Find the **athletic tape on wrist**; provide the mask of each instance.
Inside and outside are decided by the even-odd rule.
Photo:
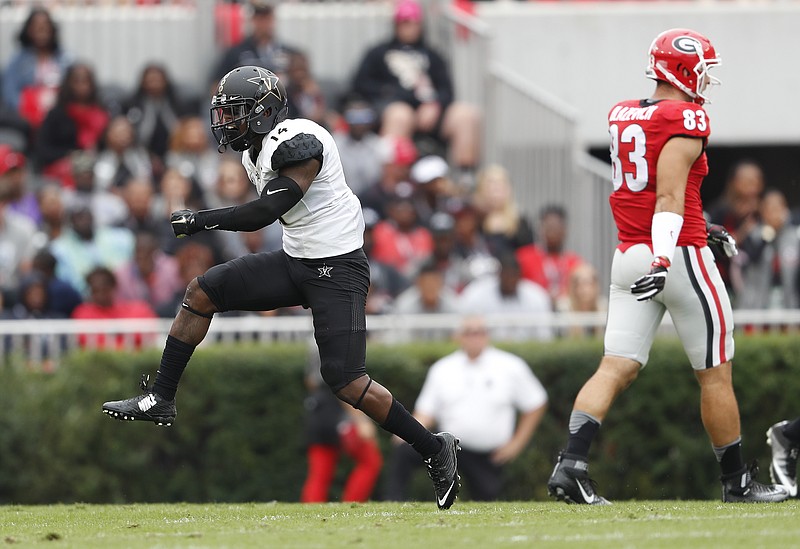
[[[671,262],[672,262],[679,234],[683,224],[683,217],[673,212],[659,212],[653,215],[651,229],[652,247],[654,257],[664,256]]]

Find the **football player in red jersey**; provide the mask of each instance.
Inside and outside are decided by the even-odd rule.
[[[588,453],[592,441],[616,397],[630,385],[647,362],[657,328],[665,312],[669,311],[701,388],[701,416],[722,471],[722,499],[726,502],[773,502],[786,500],[787,492],[781,485],[764,485],[754,480],[742,457],[738,404],[732,387],[731,362],[734,353],[732,312],[729,298],[708,245],[709,241],[735,254],[735,245],[727,233],[716,228],[710,233],[703,216],[700,187],[708,168],[705,150],[710,131],[709,117],[703,107],[710,86],[719,83],[708,71],[721,63],[713,45],[705,36],[688,29],[670,29],[658,35],[650,47],[647,76],[657,81],[654,93],[649,99],[622,101],[611,109],[608,116],[613,189],[610,200],[620,242],[613,258],[604,356],[595,374],[584,385],[576,398],[570,420],[568,442],[548,482],[549,494],[569,503],[608,504],[607,500],[596,493],[588,474]]]

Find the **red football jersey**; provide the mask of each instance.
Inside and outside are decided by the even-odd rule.
[[[683,225],[677,241],[678,246],[694,246],[701,247],[706,245],[706,227],[700,193],[701,184],[708,171],[705,147],[710,131],[709,117],[700,105],[690,102],[671,100],[630,100],[621,102],[614,106],[609,113],[610,152],[612,164],[612,181],[614,190],[609,200],[618,231],[619,246],[623,251],[634,244],[645,243],[652,247],[651,236],[651,224],[656,202],[657,162],[663,146],[672,136],[703,138],[703,152],[690,169],[686,189]]]

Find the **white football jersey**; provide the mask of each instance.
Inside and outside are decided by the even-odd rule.
[[[244,151],[242,162],[250,179],[260,196],[268,181],[279,176],[278,171],[272,168],[272,156],[280,144],[302,133],[315,136],[323,145],[322,167],[302,199],[291,209],[281,217],[283,232],[283,250],[292,257],[312,259],[335,256],[354,251],[363,246],[364,223],[360,201],[347,185],[338,151],[332,136],[328,131],[313,121],[305,119],[287,119],[276,126],[263,140],[263,146],[255,164],[251,160],[249,151]]]

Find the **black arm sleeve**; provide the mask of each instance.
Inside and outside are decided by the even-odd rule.
[[[304,193],[294,180],[285,176],[280,176],[269,181],[263,190],[260,198],[237,206],[200,211],[195,214],[197,226],[204,230],[255,231],[273,223],[282,215],[287,212],[302,199]]]

